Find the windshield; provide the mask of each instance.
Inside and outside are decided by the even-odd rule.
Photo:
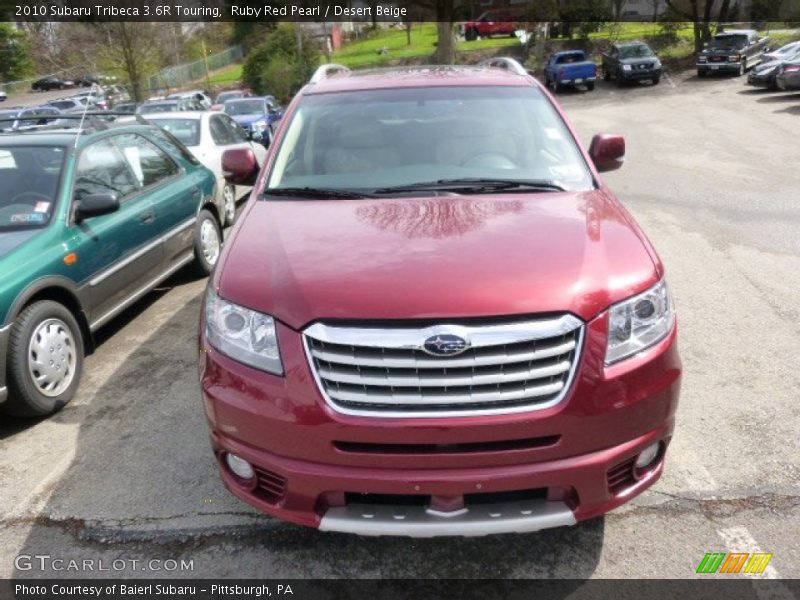
[[[0,232],[46,226],[52,216],[65,154],[64,147],[28,147],[0,146],[0,205]]]
[[[215,102],[218,104],[221,104],[229,100],[244,97],[244,92],[240,91],[231,91],[227,92],[223,92],[218,95]]]
[[[168,103],[158,103],[148,104],[142,105],[139,109],[140,114],[141,113],[172,112],[177,111],[179,105],[175,102]]]
[[[64,110],[72,109],[76,107],[76,102],[69,100],[62,101],[53,101],[49,103],[52,106],[59,109]]]
[[[646,45],[640,45],[620,46],[620,57],[624,59],[628,58],[651,57],[654,55],[653,51]]]
[[[238,115],[257,114],[263,114],[265,111],[265,105],[263,100],[259,99],[255,100],[237,100],[225,102],[224,111],[226,114],[234,116]]]
[[[199,125],[199,120],[195,119],[177,118],[172,119],[153,119],[154,123],[177,138],[181,142],[187,146],[195,146],[199,145],[200,130]]]
[[[711,40],[709,47],[715,49],[740,49],[746,46],[748,38],[747,35],[727,35],[725,36],[718,36]]]
[[[270,188],[307,187],[369,191],[387,187],[405,186],[444,179],[479,178],[525,181],[535,180],[555,182],[567,190],[591,190],[593,182],[587,166],[566,126],[549,101],[534,87],[458,87],[454,86],[360,91],[306,96],[295,113],[276,157],[268,184]]]

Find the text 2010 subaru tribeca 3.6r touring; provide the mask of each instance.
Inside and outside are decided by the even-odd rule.
[[[200,376],[212,441],[224,482],[233,494],[267,513],[318,529],[374,535],[470,535],[529,531],[569,524],[605,513],[642,492],[659,478],[674,425],[681,369],[677,350],[675,316],[661,261],[639,227],[596,173],[619,166],[625,144],[619,136],[597,136],[587,154],[548,93],[516,63],[499,61],[507,67],[448,67],[354,73],[327,66],[293,100],[257,181],[255,158],[245,149],[226,153],[223,167],[232,183],[257,185],[225,248],[205,297],[200,333]]]

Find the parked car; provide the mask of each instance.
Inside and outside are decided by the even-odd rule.
[[[637,42],[614,43],[609,51],[602,54],[602,68],[605,81],[615,80],[618,86],[634,81],[649,80],[655,85],[659,84],[662,73],[662,64],[654,51],[645,42],[635,41]]]
[[[33,82],[31,86],[32,91],[43,91],[62,90],[74,87],[75,83],[71,80],[61,79],[54,76],[49,76],[40,79]]]
[[[140,105],[137,110],[137,114],[143,114],[167,112],[181,112],[203,110],[203,105],[193,98],[183,98],[177,99],[151,100]]]
[[[519,21],[510,19],[510,15],[499,11],[486,11],[475,20],[469,21],[463,24],[464,36],[467,41],[473,41],[479,38],[489,38],[497,35],[514,37],[516,31],[519,27]]]
[[[85,354],[94,350],[93,333],[182,266],[192,263],[199,273],[208,274],[218,259],[222,237],[214,200],[215,176],[191,156],[179,143],[153,125],[106,123],[103,128],[86,127],[79,137],[76,128],[0,135],[0,241],[0,372],[0,410],[11,415],[38,417],[53,413],[68,403],[79,386]]]
[[[800,60],[795,59],[793,62],[787,63],[783,63],[778,69],[776,76],[776,83],[778,88],[782,90],[800,90]]]
[[[227,115],[216,112],[201,111],[199,112],[177,112],[148,114],[147,119],[173,135],[205,166],[215,174],[217,181],[217,208],[224,226],[231,225],[235,220],[236,201],[248,186],[236,186],[225,181],[222,170],[222,155],[225,150],[234,148],[247,149],[253,152],[260,166],[265,162],[266,150],[262,145],[252,142],[246,131]]]
[[[565,87],[572,87],[584,84],[589,91],[594,89],[597,73],[596,63],[587,59],[586,53],[581,50],[570,50],[553,53],[550,57],[545,67],[545,83],[555,94]]]
[[[245,90],[228,90],[219,93],[216,97],[214,101],[213,106],[221,107],[226,101],[236,99],[249,97],[252,95]]]
[[[89,87],[100,83],[100,79],[96,75],[90,74],[86,74],[79,77],[75,78],[74,83],[79,86],[85,87]]]
[[[492,59],[506,68],[442,67],[363,74],[322,66],[291,104],[261,173],[252,150],[227,150],[222,160],[230,182],[256,186],[210,281],[201,310],[199,368],[202,394],[222,479],[233,495],[276,517],[325,530],[375,535],[438,536],[520,532],[565,525],[603,514],[640,494],[659,478],[673,430],[681,373],[674,311],[661,260],[626,208],[617,200],[600,173],[621,166],[625,139],[616,135],[597,135],[586,152],[556,101],[514,60]]]
[[[71,97],[69,98],[62,98],[48,102],[47,105],[54,107],[65,113],[71,113],[82,112],[87,109],[87,97]]]
[[[234,99],[226,101],[223,107],[223,111],[232,118],[247,131],[250,139],[257,141],[265,146],[270,146],[276,123],[282,116],[282,110],[275,106],[270,98],[266,97],[249,97],[251,98]]]
[[[762,58],[762,62],[765,63],[779,60],[777,61],[789,60],[796,54],[800,53],[800,41],[795,41],[765,53]]]
[[[178,99],[191,99],[197,102],[201,107],[201,109],[209,109],[212,104],[211,98],[202,90],[191,90],[189,91],[179,92],[168,95],[167,99],[173,100]]]
[[[135,102],[126,102],[114,106],[114,112],[124,113],[131,114],[135,114],[140,104]]]
[[[796,60],[800,59],[800,44],[793,54],[781,54],[779,58],[772,58],[772,60],[765,61],[749,71],[747,82],[750,85],[772,89],[778,89],[777,76],[781,66],[786,63],[790,63]]]
[[[704,50],[699,54],[697,64],[697,73],[700,78],[712,73],[732,73],[743,75],[750,68],[761,62],[763,55],[768,51],[769,43],[769,37],[760,37],[756,30],[730,30],[715,35]]]
[[[11,132],[39,127],[53,123],[52,118],[61,114],[63,112],[52,106],[45,105],[25,108],[20,108],[4,111],[0,111],[0,132]]]

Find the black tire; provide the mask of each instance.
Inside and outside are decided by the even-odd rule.
[[[474,41],[478,38],[477,31],[473,28],[471,28],[466,30],[465,35],[465,40],[468,41]]]
[[[603,78],[606,82],[611,80],[611,74],[610,70],[607,69],[606,66],[603,66]]]
[[[551,80],[549,86],[551,91],[554,95],[559,93],[562,89],[562,87],[558,82],[557,80]]]
[[[589,91],[593,91],[595,88],[595,82],[588,82],[587,85],[587,90]]]
[[[58,411],[72,399],[80,383],[84,356],[84,345],[80,327],[72,313],[62,304],[47,299],[30,304],[19,316],[12,327],[8,347],[7,370],[9,378],[9,398],[0,407],[5,414],[23,417],[43,417]],[[35,350],[31,345],[35,338],[42,340],[40,328],[46,326],[53,337],[49,356],[69,368],[63,372],[70,374],[70,380],[63,381],[64,387],[59,391],[57,386],[50,390],[52,394],[43,393],[42,389],[34,380],[32,373],[37,368],[32,360]]]
[[[655,76],[652,80],[652,84],[654,85],[658,85],[660,82],[660,76],[656,77]]]
[[[622,75],[621,76],[621,72],[617,71],[615,78],[617,87],[622,87],[624,86],[626,82]]]
[[[706,77],[707,73],[705,70],[702,70],[698,69],[697,74],[699,78],[703,78]]]
[[[211,274],[219,258],[222,244],[222,236],[220,224],[214,215],[210,211],[203,209],[198,214],[197,220],[195,224],[194,239],[194,260],[192,264],[194,272],[201,277],[205,277]],[[212,233],[208,229],[204,234],[204,227],[213,227],[213,230],[216,234],[218,243],[215,256],[207,252],[210,248],[205,248],[203,236]]]

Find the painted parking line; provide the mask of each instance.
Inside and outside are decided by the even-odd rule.
[[[772,564],[768,564],[761,574],[741,572],[743,576],[755,579],[765,579],[774,581],[754,583],[753,588],[756,595],[760,600],[792,600],[796,597],[782,582],[773,580],[781,579],[781,575]],[[765,553],[745,527],[732,527],[718,530],[718,533],[731,553],[763,554]]]
[[[664,73],[664,77],[669,84],[672,88],[676,88],[677,86],[671,77],[666,73]]]

